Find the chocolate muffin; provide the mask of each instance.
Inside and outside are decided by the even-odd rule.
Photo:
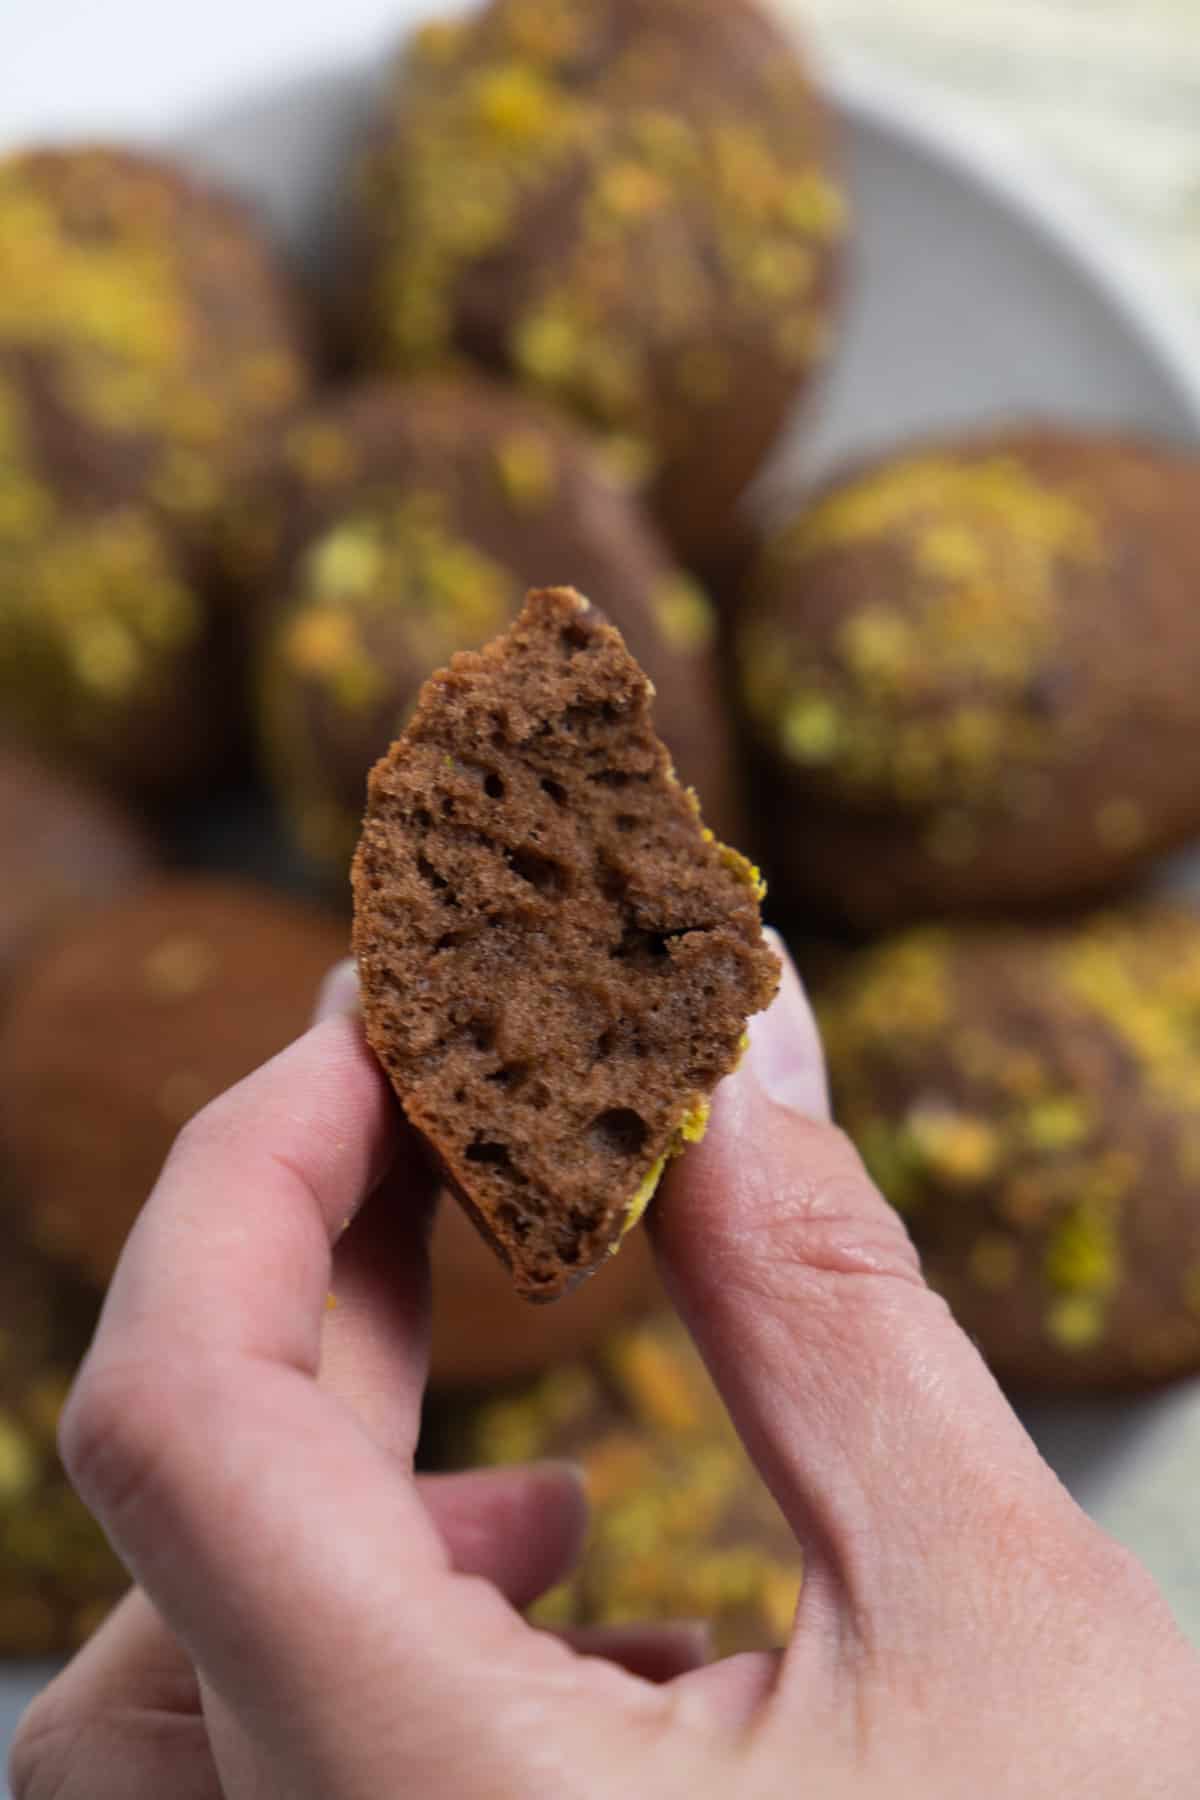
[[[63,778],[29,755],[0,746],[0,841],[4,846],[4,877],[0,887],[0,993],[17,976],[36,939],[76,909],[91,908],[117,898],[149,880],[156,862],[151,846],[135,823],[102,796]]]
[[[1,1153],[12,1171],[13,1212],[38,1252],[72,1267],[96,1285],[106,1285],[132,1222],[151,1189],[177,1131],[195,1112],[306,1030],[321,978],[346,947],[342,924],[247,884],[198,878],[163,881],[83,919],[35,960],[15,989],[0,1027],[0,1086],[4,1103]]]
[[[239,201],[158,158],[103,145],[30,149],[0,158],[0,408],[24,407],[33,446],[31,466],[49,473],[56,501],[69,507],[147,501],[190,533],[204,532],[257,433],[284,417],[305,395],[310,377],[296,296],[253,215]],[[37,515],[46,500],[35,477],[21,499]],[[0,487],[0,517],[10,518],[12,502]]]
[[[757,798],[777,894],[870,927],[950,912],[1031,906],[1096,894],[1200,829],[1200,789],[1192,777],[1200,720],[1200,638],[1192,603],[1200,576],[1200,538],[1192,527],[1200,488],[1200,463],[1183,455],[1113,438],[1034,427],[897,455],[833,483],[766,546],[745,593],[737,632],[742,700],[758,759]]]
[[[915,931],[864,953],[820,1004],[836,1110],[884,1192],[906,1219],[930,1279],[1004,1379],[1020,1387],[1068,1390],[1134,1387],[1200,1370],[1200,1043],[1200,919],[1183,911],[1144,908],[1104,914],[1065,926]]]
[[[268,761],[300,845],[322,866],[343,879],[362,816],[367,772],[398,732],[427,676],[458,649],[478,647],[512,622],[529,587],[568,579],[587,591],[617,625],[657,689],[656,722],[686,781],[696,786],[717,829],[734,833],[738,825],[732,748],[717,682],[715,616],[700,589],[676,567],[631,498],[582,435],[534,403],[479,378],[433,378],[364,385],[333,400],[285,433],[266,475],[240,509],[235,532],[247,567],[265,569],[279,596],[264,647],[263,714]]]
[[[0,717],[5,735],[139,798],[162,800],[216,768],[228,755],[234,724],[219,636],[194,571],[160,518],[141,501],[81,500],[62,488],[37,439],[37,426],[24,388],[7,384],[0,350]]]
[[[720,1654],[782,1645],[790,1634],[802,1580],[801,1556],[794,1536],[750,1463],[688,1336],[669,1314],[614,1332],[594,1361],[565,1364],[530,1385],[478,1405],[458,1426],[464,1463],[491,1465],[565,1456],[583,1465],[592,1511],[590,1532],[580,1563],[568,1580],[535,1604],[530,1617],[543,1625],[621,1625],[640,1620],[706,1619]]]
[[[593,1350],[603,1337],[662,1298],[647,1235],[639,1232],[630,1235],[619,1256],[610,1258],[573,1295],[569,1305],[531,1308],[515,1295],[510,1276],[463,1211],[447,1194],[439,1204],[430,1247],[433,1293],[430,1383],[437,1390],[483,1388],[534,1375]]]
[[[453,1189],[511,1270],[516,1290],[528,1299],[554,1299],[602,1262],[645,1210],[668,1158],[703,1133],[712,1088],[737,1062],[747,1015],[769,1003],[779,969],[760,932],[758,872],[702,828],[694,799],[679,786],[649,720],[649,686],[618,635],[573,589],[534,592],[510,632],[478,653],[461,653],[423,689],[413,721],[371,775],[367,816],[354,866],[355,940],[367,1034],[411,1120],[431,1144]]]
[[[69,1652],[85,1640],[128,1584],[127,1575],[69,1483],[58,1459],[55,1440],[58,1416],[76,1368],[86,1348],[97,1310],[94,1297],[5,1233],[0,1244],[0,1657],[38,1657]]]
[[[412,369],[463,355],[515,376],[620,439],[673,540],[694,558],[722,542],[735,504],[830,341],[832,270],[844,229],[845,202],[831,170],[828,116],[792,43],[753,0],[495,0],[473,18],[433,21],[411,39],[385,97],[357,178],[356,314],[363,357],[391,368]]]

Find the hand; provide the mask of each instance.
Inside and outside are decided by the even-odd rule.
[[[414,1480],[411,1461],[424,1376],[426,1180],[355,1023],[336,1015],[210,1108],[185,1130],[132,1237],[62,1425],[69,1470],[140,1586],[26,1717],[12,1757],[15,1800],[318,1800],[744,1797],[1146,1800],[1195,1794],[1200,1766],[1200,1669],[1146,1573],[1086,1520],[1042,1462],[975,1352],[922,1282],[905,1232],[825,1116],[819,1045],[797,979],[789,968],[779,1001],[755,1026],[744,1068],[720,1090],[709,1137],[677,1166],[651,1212],[660,1266],[751,1451],[805,1547],[806,1578],[790,1649],[702,1666],[695,1632],[657,1631],[583,1645],[525,1626],[517,1608],[557,1577],[578,1546],[583,1506],[573,1475],[559,1468]]]

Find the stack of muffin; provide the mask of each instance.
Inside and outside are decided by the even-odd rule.
[[[0,1655],[63,1649],[87,1633],[121,1580],[54,1461],[54,1416],[129,1228],[180,1125],[305,1026],[320,975],[347,945],[348,868],[369,770],[435,666],[503,629],[529,586],[572,582],[607,611],[655,682],[660,730],[718,832],[759,851],[776,915],[801,950],[820,942],[831,1069],[841,1114],[952,1302],[1004,1374],[1072,1387],[1161,1379],[1200,1364],[1200,930],[1184,912],[1127,903],[1080,921],[1063,909],[1107,894],[1200,830],[1200,636],[1188,622],[1196,469],[1167,450],[1031,425],[981,442],[913,448],[762,521],[745,494],[834,344],[846,213],[826,106],[791,44],[752,0],[493,0],[475,17],[430,22],[406,46],[345,179],[345,240],[334,308],[314,304],[243,205],[159,159],[106,147],[34,149],[0,160],[0,817],[8,847],[0,905]],[[799,1558],[658,1290],[642,1239],[558,1308],[522,1307],[456,1207],[442,1206],[435,1245],[434,1386],[443,1459],[577,1455],[589,1473],[596,1519],[581,1571],[541,1616],[583,1622],[703,1612],[728,1647],[780,1639],[794,1606]]]

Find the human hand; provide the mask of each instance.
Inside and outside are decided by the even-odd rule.
[[[1090,1800],[1191,1796],[1200,1784],[1200,1668],[1144,1570],[1086,1520],[1041,1460],[972,1347],[925,1287],[903,1229],[825,1116],[819,1045],[796,977],[789,969],[777,1004],[755,1023],[745,1066],[719,1091],[709,1136],[674,1169],[650,1214],[662,1270],[749,1447],[805,1548],[806,1576],[791,1647],[704,1666],[688,1629],[580,1645],[525,1626],[517,1609],[559,1575],[579,1545],[583,1503],[572,1475],[558,1468],[414,1481],[411,1463],[424,1377],[426,1180],[354,1022],[335,1016],[206,1111],[185,1131],[131,1240],[62,1426],[66,1463],[141,1586],[28,1714],[12,1755],[15,1800],[353,1800],[643,1796],[920,1800],[1087,1795]],[[332,1247],[346,1218],[379,1189],[333,1255],[340,1306],[327,1314]]]

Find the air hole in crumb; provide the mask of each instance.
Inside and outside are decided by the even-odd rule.
[[[610,1056],[615,1049],[617,1034],[614,1027],[607,1027],[598,1037],[596,1041],[595,1053],[597,1059],[604,1059]]]
[[[454,815],[455,805],[453,798],[448,795],[441,800],[441,810],[444,816],[451,817]]]
[[[459,1088],[454,1091],[454,1104],[462,1106],[465,1102],[466,1096],[465,1089]]]
[[[611,1108],[599,1114],[592,1122],[589,1128],[590,1134],[600,1147],[620,1156],[632,1156],[638,1154],[644,1146],[649,1129],[644,1119],[633,1108]]]
[[[597,860],[595,874],[597,884],[605,898],[619,904],[625,901],[628,891],[628,877],[624,871],[601,855]]]
[[[499,1085],[510,1093],[516,1093],[528,1080],[532,1066],[527,1062],[515,1062],[503,1066],[486,1077],[488,1081]]]
[[[565,871],[558,863],[528,848],[511,851],[509,858],[510,865],[515,873],[541,893],[558,893],[565,887]]]
[[[525,1104],[538,1111],[543,1110],[550,1104],[551,1098],[550,1091],[544,1083],[539,1081],[534,1083],[524,1091],[522,1097]]]
[[[578,1208],[570,1208],[567,1221],[569,1229],[577,1235],[582,1236],[595,1230],[598,1223],[598,1216],[592,1212],[586,1212]]]
[[[530,1230],[530,1221],[511,1204],[505,1203],[499,1206],[497,1210],[498,1221],[508,1233],[522,1243],[527,1240]],[[466,1155],[471,1156],[470,1148]]]
[[[560,641],[563,649],[569,654],[576,651],[588,649],[594,641],[591,635],[580,625],[569,625],[560,632]]]
[[[484,782],[484,792],[492,799],[499,800],[505,797],[505,785],[502,779],[494,770],[486,775]]]
[[[628,786],[633,778],[628,772],[615,769],[602,769],[586,777],[592,784],[618,789],[622,789]]]
[[[434,943],[433,949],[435,954],[455,948],[465,941],[466,934],[461,931],[451,930],[441,934]]]
[[[558,807],[565,806],[568,798],[565,788],[559,783],[549,778],[543,778],[540,784],[542,789]]]
[[[433,824],[432,816],[428,810],[422,807],[415,810],[413,817],[413,822],[419,829],[428,830]]]
[[[621,813],[616,816],[615,824],[618,831],[624,834],[630,833],[639,825],[640,821],[637,816],[625,813]]]
[[[444,890],[449,886],[448,882],[436,869],[424,854],[419,854],[417,858],[417,870],[424,880],[437,890]]]
[[[578,1263],[580,1254],[579,1246],[568,1240],[560,1245],[558,1253],[561,1261],[569,1266]]]
[[[669,956],[668,945],[674,933],[656,932],[637,927],[630,926],[625,929],[619,942],[610,953],[613,959],[642,963],[656,963],[664,961]]]
[[[508,1170],[512,1168],[510,1152],[507,1145],[497,1141],[477,1140],[467,1146],[465,1153],[466,1159],[471,1162]]]

